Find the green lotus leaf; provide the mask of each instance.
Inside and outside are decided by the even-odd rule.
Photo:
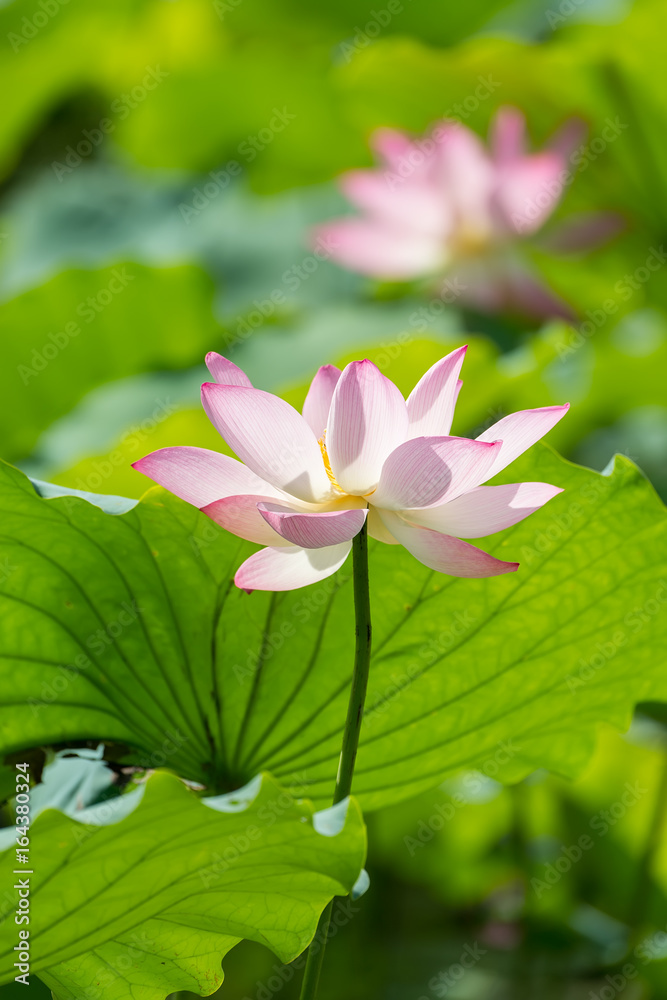
[[[29,930],[30,972],[39,976],[60,1000],[113,1000],[132,996],[139,1000],[161,1000],[173,990],[190,990],[208,996],[222,983],[221,958],[239,941],[246,938],[269,946],[285,963],[293,960],[311,941],[321,912],[333,896],[349,893],[359,876],[365,856],[365,831],[355,800],[318,814],[266,775],[239,792],[202,801],[174,775],[161,770],[149,778],[144,788],[84,811],[76,819],[49,808],[32,823],[30,851],[35,864],[30,874],[17,874],[14,847],[0,855],[2,885],[15,887],[4,894],[0,927],[0,981],[8,982],[20,973],[19,931]],[[29,911],[20,909],[19,891],[29,882]],[[15,923],[16,911],[29,913],[29,922]]]
[[[224,532],[193,508],[155,487],[128,513],[113,516],[75,496],[41,499],[20,472],[2,467],[0,495],[3,524],[1,553],[0,750],[6,754],[26,748],[93,739],[128,746],[128,759],[143,767],[167,766],[213,790],[232,790],[266,768],[288,785],[297,781],[317,803],[329,803],[337,767],[353,660],[353,613],[349,566],[324,583],[293,592],[244,594],[233,586],[234,571],[254,547]],[[565,489],[549,506],[504,533],[484,540],[493,555],[521,562],[518,573],[491,580],[463,580],[431,573],[399,546],[374,545],[370,559],[375,648],[354,786],[364,808],[375,808],[433,786],[455,770],[477,767],[509,781],[539,766],[574,775],[591,754],[600,722],[626,727],[636,701],[667,701],[664,654],[667,620],[667,524],[663,505],[637,467],[621,456],[608,476],[566,463],[545,446],[538,446],[504,473],[505,481],[549,481]]]

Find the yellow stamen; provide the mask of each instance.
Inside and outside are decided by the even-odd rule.
[[[326,429],[322,436],[318,441],[327,475],[331,483],[336,490],[342,494],[345,492],[340,486],[335,477],[332,470],[326,446]]]
[[[490,242],[489,234],[482,229],[467,225],[460,225],[453,238],[453,242],[458,255],[467,256],[474,256],[487,250]]]

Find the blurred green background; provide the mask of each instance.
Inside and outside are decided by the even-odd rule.
[[[0,297],[3,355],[0,378],[2,456],[38,478],[89,491],[140,497],[147,483],[129,464],[149,451],[174,443],[221,447],[197,400],[206,350],[229,354],[259,385],[298,401],[318,364],[369,355],[406,391],[429,364],[455,345],[471,343],[454,433],[472,433],[513,409],[571,401],[573,410],[549,438],[567,457],[602,470],[616,450],[631,456],[667,498],[667,282],[663,266],[643,280],[646,259],[667,244],[667,10],[663,0],[472,0],[460,5],[424,0],[369,6],[360,0],[321,5],[296,0],[12,0],[0,6]],[[541,774],[505,791],[489,775],[468,776],[369,819],[371,891],[341,923],[328,954],[322,996],[395,1000],[556,998],[667,997],[667,859],[662,822],[667,789],[666,745],[660,710],[645,705],[628,737],[602,733],[597,758],[575,786]],[[417,315],[425,303],[413,288],[374,283],[310,255],[308,230],[346,209],[334,179],[344,169],[372,164],[367,137],[379,125],[421,133],[441,117],[457,117],[483,136],[498,106],[522,107],[535,148],[572,116],[587,123],[586,151],[552,221],[586,211],[615,211],[623,220],[622,231],[596,252],[554,255],[534,245],[531,261],[552,289],[571,304],[587,332],[554,321],[539,326],[511,316],[481,316],[454,306]],[[231,954],[221,995],[233,998],[295,997],[299,977],[257,946],[242,945]],[[489,98],[466,102],[481,79],[494,81]],[[535,881],[560,862],[557,881],[540,890]],[[613,141],[599,140],[609,121],[617,124]],[[572,862],[581,836],[593,842]],[[36,979],[29,995],[47,995]]]

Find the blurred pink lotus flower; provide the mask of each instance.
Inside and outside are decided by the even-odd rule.
[[[542,285],[518,252],[519,241],[536,233],[550,216],[574,175],[571,156],[583,134],[582,122],[569,121],[543,152],[527,153],[525,117],[517,108],[499,108],[492,123],[488,150],[474,132],[458,122],[443,121],[426,138],[413,140],[397,130],[381,129],[374,133],[371,143],[383,162],[380,169],[353,170],[343,175],[340,184],[345,195],[364,215],[336,220],[318,227],[315,236],[332,248],[331,257],[349,269],[380,279],[407,280],[434,276],[447,276],[445,302],[456,298],[483,311],[516,310],[530,315],[574,317],[571,308]],[[586,213],[568,233],[566,250],[591,248],[619,230],[619,219],[611,213]]]
[[[202,385],[202,401],[209,418],[240,460],[194,446],[161,448],[133,464],[135,468],[200,510],[230,532],[266,547],[246,559],[235,575],[235,585],[245,590],[287,591],[320,581],[340,569],[366,519],[370,536],[384,543],[402,545],[426,567],[452,576],[485,577],[516,571],[518,564],[499,560],[455,536],[479,538],[516,524],[562,490],[540,482],[486,487],[482,485],[550,430],[568,410],[568,404],[519,412],[501,419],[474,440],[449,435],[466,347],[451,352],[427,371],[408,398],[369,360],[350,362],[342,372],[330,364],[319,369],[312,382],[301,414],[279,397],[254,388],[239,368],[216,353],[207,355],[207,364],[215,382]]]

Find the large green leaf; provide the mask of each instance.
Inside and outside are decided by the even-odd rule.
[[[75,497],[41,500],[18,472],[4,467],[0,495],[6,564],[0,607],[3,623],[0,726],[1,750],[95,738],[129,745],[140,765],[163,764],[217,789],[237,788],[263,768],[284,780],[296,775],[317,802],[329,801],[336,771],[352,664],[353,630],[351,588],[345,567],[337,578],[298,592],[246,595],[232,586],[233,572],[253,547],[223,532],[188,505],[155,488],[130,513],[114,517]],[[487,540],[496,556],[521,560],[519,573],[492,580],[458,580],[430,572],[399,547],[377,544],[370,555],[375,635],[370,686],[354,788],[365,807],[376,807],[434,784],[449,772],[493,762],[510,777],[541,765],[572,774],[591,753],[599,720],[626,726],[635,701],[667,699],[663,649],[667,622],[667,523],[662,503],[632,463],[621,457],[608,477],[569,464],[542,445],[510,469],[506,480],[545,480],[566,488],[547,508],[511,530]]]
[[[106,117],[114,127],[94,156],[120,144],[133,160],[150,166],[212,170],[233,159],[271,188],[322,179],[370,158],[364,139],[371,128],[393,124],[421,130],[438,117],[454,116],[482,130],[497,103],[515,103],[525,108],[541,134],[575,112],[586,117],[598,137],[608,115],[626,115],[628,102],[609,81],[608,66],[624,78],[634,119],[633,142],[621,142],[592,157],[585,181],[592,204],[612,198],[642,203],[645,214],[657,216],[664,157],[658,141],[643,141],[647,131],[660,136],[664,123],[664,99],[652,82],[653,68],[659,58],[664,11],[658,1],[636,3],[617,24],[573,28],[586,5],[566,15],[526,0],[512,9],[530,34],[547,33],[550,44],[529,46],[507,38],[507,23],[501,23],[453,48],[437,49],[478,31],[503,5],[496,0],[475,0],[444,19],[433,15],[430,4],[403,4],[397,17],[383,9],[359,11],[356,0],[321,9],[302,0],[261,1],[251,7],[197,0],[168,4],[155,0],[100,0],[94,5],[63,5],[36,29],[32,0],[16,0],[0,9],[0,29],[9,49],[0,71],[3,90],[17,95],[0,124],[0,172],[9,172],[45,121],[49,125],[47,141],[38,150],[47,162],[59,161]],[[142,85],[148,67],[160,67],[167,74],[160,84],[128,107],[122,96]],[[266,142],[254,138],[271,124],[276,108],[287,107],[295,119]],[[77,113],[66,101],[84,93],[87,102]],[[490,94],[480,84],[480,78],[493,80]]]
[[[199,362],[210,344],[222,341],[212,310],[213,284],[201,270],[193,267],[153,269],[132,263],[93,271],[69,271],[0,305],[0,325],[12,335],[5,340],[5,361],[0,376],[0,389],[4,404],[0,428],[4,458],[24,457],[33,449],[40,433],[58,418],[66,414],[90,390],[101,383],[146,371],[178,368]]]
[[[253,170],[265,160],[275,160],[274,149],[265,143],[259,158],[246,140],[268,125],[276,107],[288,105],[295,116],[287,141],[288,163],[276,158],[283,183],[291,185],[295,168],[302,179],[329,172],[332,163],[344,168],[352,155],[364,155],[360,138],[338,106],[331,77],[332,59],[348,64],[377,33],[415,33],[430,43],[451,41],[479,28],[501,5],[501,0],[475,0],[446,19],[434,18],[428,5],[401,6],[399,18],[384,10],[360,12],[356,0],[332,7],[308,4],[303,0],[258,0],[250,12],[241,5],[207,0],[184,0],[169,6],[158,0],[99,0],[95,5],[48,7],[46,17],[39,18],[31,0],[16,0],[0,9],[0,30],[8,50],[0,70],[0,84],[17,96],[0,124],[0,172],[10,169],[44,119],[68,98],[84,91],[91,105],[79,127],[92,129],[105,117],[113,123],[103,148],[119,142],[146,165],[215,168],[232,156]],[[64,162],[69,144],[75,147],[84,139],[75,121],[55,129],[49,159]],[[124,102],[123,95],[142,85],[148,67],[158,67],[165,73],[163,80],[137,101]]]
[[[129,795],[84,812],[81,822],[53,809],[36,818],[30,834],[35,873],[25,876],[30,882],[30,924],[15,925],[18,891],[11,891],[0,927],[0,981],[9,981],[15,977],[20,926],[30,929],[30,968],[61,998],[120,1000],[130,995],[139,1000],[161,1000],[173,990],[189,989],[208,996],[222,982],[221,958],[244,937],[269,946],[285,963],[295,958],[313,938],[320,912],[334,895],[349,893],[360,873],[365,855],[365,833],[360,813],[355,801],[313,817],[312,810],[267,776],[235,795],[201,801],[168,771],[150,777],[137,807],[126,816]],[[1,883],[8,887],[18,882],[14,848],[0,858]]]

